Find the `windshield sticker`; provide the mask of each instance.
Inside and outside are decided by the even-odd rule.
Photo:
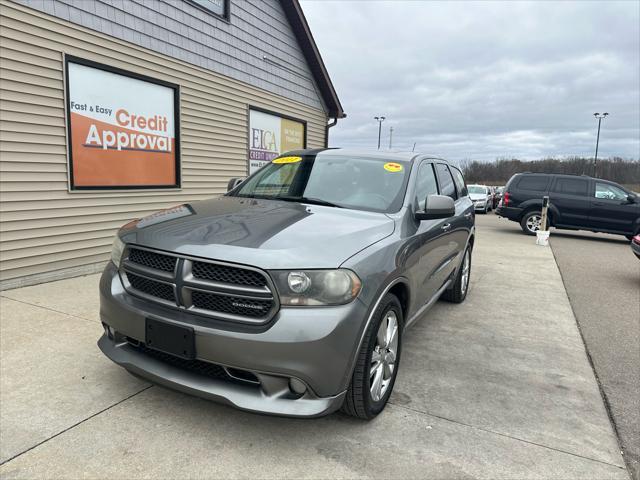
[[[403,170],[403,166],[401,164],[392,162],[389,162],[384,164],[384,169],[390,172],[399,172]]]
[[[296,156],[288,156],[286,157],[281,157],[274,159],[272,163],[278,164],[282,164],[295,163],[302,161],[302,157]]]

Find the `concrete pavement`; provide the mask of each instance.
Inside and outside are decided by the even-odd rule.
[[[337,414],[317,420],[293,420],[249,414],[140,382],[102,357],[95,345],[98,335],[97,275],[2,292],[0,325],[2,380],[0,393],[1,477],[6,478],[186,477],[193,478],[391,478],[629,478],[590,366],[551,249],[536,246],[531,238],[505,228],[494,215],[478,216],[478,238],[473,260],[472,285],[466,302],[460,306],[440,302],[406,335],[402,363],[390,406],[373,422],[365,423]]]
[[[627,240],[621,236],[581,232],[553,231],[550,241],[572,306],[602,389],[607,399],[621,441],[625,459],[636,480],[640,478],[640,263],[632,253]]]

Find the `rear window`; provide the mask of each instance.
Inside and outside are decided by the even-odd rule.
[[[584,179],[572,178],[557,178],[553,190],[554,192],[572,195],[587,196],[588,194],[588,181]]]
[[[541,176],[523,176],[517,185],[518,189],[533,191],[546,191],[549,181],[549,177]]]

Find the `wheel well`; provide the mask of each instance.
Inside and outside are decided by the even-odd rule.
[[[402,309],[403,317],[406,321],[408,311],[409,299],[409,290],[406,284],[399,282],[392,287],[388,292],[395,295],[398,299],[400,303]]]

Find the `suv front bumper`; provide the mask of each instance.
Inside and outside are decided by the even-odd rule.
[[[281,308],[272,321],[263,328],[218,321],[168,307],[135,297],[125,291],[116,267],[110,262],[103,273],[100,283],[100,315],[106,331],[97,344],[106,356],[132,373],[156,383],[181,391],[235,406],[245,410],[286,416],[309,417],[324,415],[336,410],[341,406],[352,372],[354,359],[368,313],[366,305],[358,299],[346,305],[333,307],[297,307]],[[212,363],[228,369],[241,370],[255,376],[260,384],[252,384],[209,377],[162,361],[141,351],[136,345],[145,341],[145,320],[149,317],[194,328],[196,360]],[[304,385],[304,392],[294,392],[289,386],[292,379],[298,385]]]

